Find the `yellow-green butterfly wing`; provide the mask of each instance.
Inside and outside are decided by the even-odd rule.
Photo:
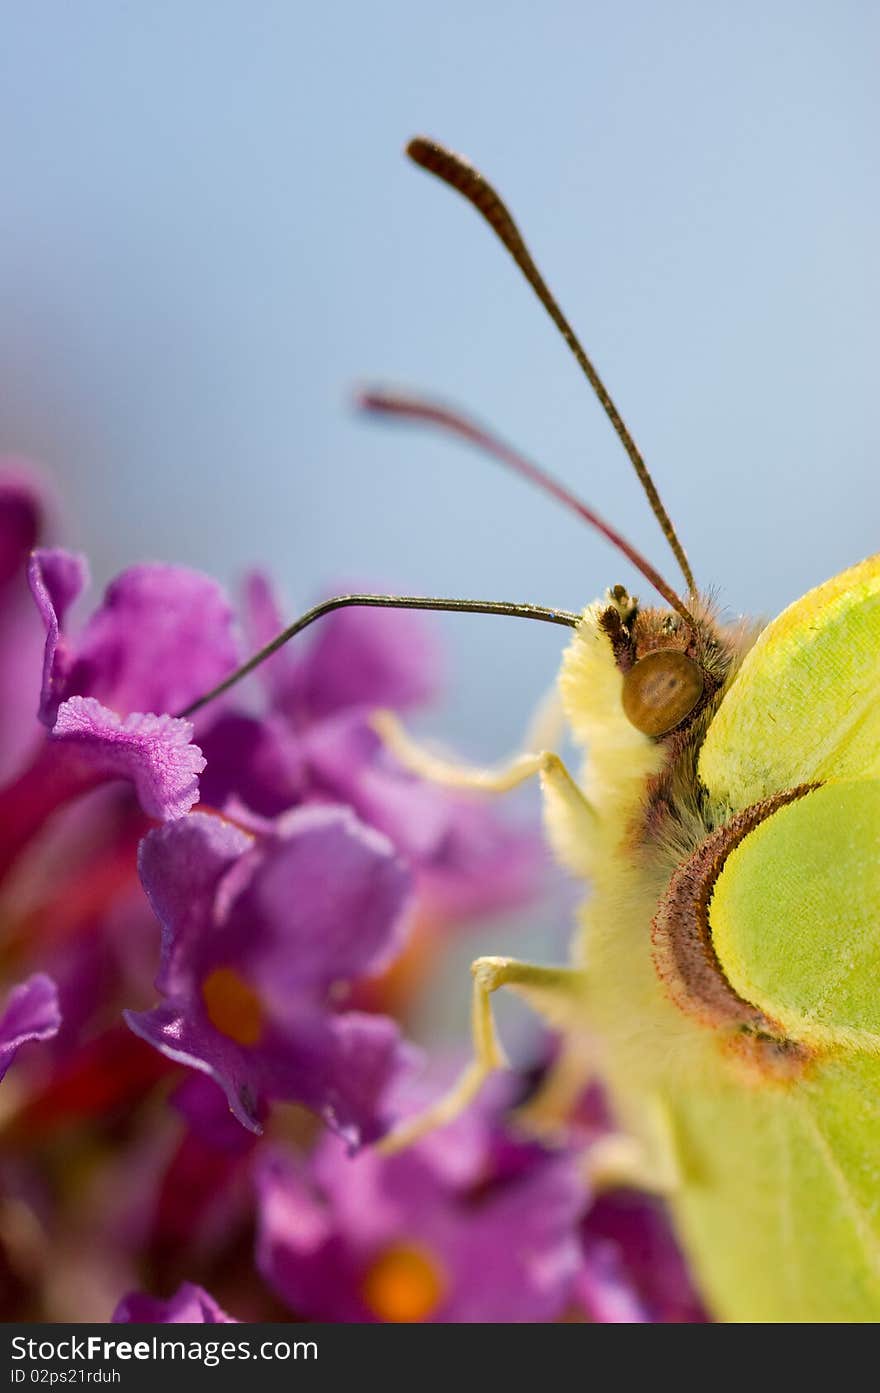
[[[880,1077],[877,1058],[862,1058],[844,1065],[830,1064],[811,1083],[782,1091],[731,1087],[721,1080],[703,1093],[687,1091],[671,1099],[671,1111],[686,1178],[672,1202],[678,1229],[710,1309],[717,1318],[739,1322],[872,1322],[880,1318],[880,1242],[878,1236],[876,1157],[880,1154],[880,1116],[873,1105]]]
[[[716,1078],[708,1089],[669,1095],[688,1178],[676,1203],[683,1234],[719,1315],[738,1320],[880,1320],[880,781],[880,559],[874,557],[812,591],[769,625],[746,658],[707,733],[699,761],[699,776],[716,804],[733,812],[805,783],[820,785],[767,816],[728,854],[707,907],[712,944],[724,974],[737,993],[783,1026],[787,1037],[805,1043],[809,1058],[787,1081]]]
[[[715,886],[709,910],[714,949],[730,982],[738,994],[784,1025],[788,1036],[822,1047],[880,1053],[880,780],[824,784],[778,810],[761,823],[729,855]]]
[[[880,774],[880,558],[876,555],[823,584],[790,606],[760,634],[712,722],[699,757],[699,777],[712,796],[734,809],[746,807],[779,790],[830,778],[865,778]]]

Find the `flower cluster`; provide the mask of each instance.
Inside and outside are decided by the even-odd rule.
[[[89,582],[84,559],[47,543],[52,511],[45,490],[20,466],[0,473],[0,946],[7,992],[0,1004],[0,1298],[6,1318],[172,1322],[283,1319],[342,1321],[698,1320],[700,1314],[659,1208],[635,1191],[593,1195],[585,1178],[591,1132],[549,1149],[517,1132],[514,1113],[530,1085],[517,1077],[489,1085],[465,1115],[394,1157],[371,1147],[425,1092],[423,1064],[403,1028],[414,983],[453,934],[486,914],[533,901],[543,874],[541,844],[531,829],[505,822],[481,799],[441,790],[403,770],[383,745],[370,718],[376,706],[408,713],[437,690],[438,656],[423,622],[406,613],[338,611],[306,643],[277,653],[248,682],[201,706],[198,701],[283,625],[268,578],[250,576],[238,615],[216,582],[179,566],[138,565],[120,574],[84,622],[71,617]]]

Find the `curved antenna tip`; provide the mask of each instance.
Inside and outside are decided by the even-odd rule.
[[[466,199],[487,223],[511,256],[559,332],[590,385],[634,468],[650,506],[679,565],[690,593],[696,593],[695,581],[687,556],[640,451],[596,369],[539,270],[508,207],[497,191],[470,161],[440,143],[421,136],[414,136],[406,144],[406,154],[414,163],[439,179]]]

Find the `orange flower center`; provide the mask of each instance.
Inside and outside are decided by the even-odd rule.
[[[216,1029],[240,1045],[252,1046],[257,1044],[263,1032],[264,1022],[263,1007],[257,992],[231,967],[219,967],[212,970],[202,982],[202,994],[209,1019]]]
[[[382,1322],[411,1323],[425,1321],[433,1315],[446,1291],[447,1283],[441,1267],[431,1255],[417,1247],[401,1244],[389,1247],[376,1258],[366,1272],[362,1286],[362,1296],[370,1311]]]

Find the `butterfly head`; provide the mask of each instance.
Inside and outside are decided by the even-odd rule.
[[[620,585],[608,592],[607,602],[599,608],[596,619],[599,628],[608,638],[615,664],[622,675],[621,704],[628,722],[644,735],[658,739],[691,726],[724,684],[731,670],[732,650],[707,606],[695,606],[691,623],[669,608],[644,607]]]

